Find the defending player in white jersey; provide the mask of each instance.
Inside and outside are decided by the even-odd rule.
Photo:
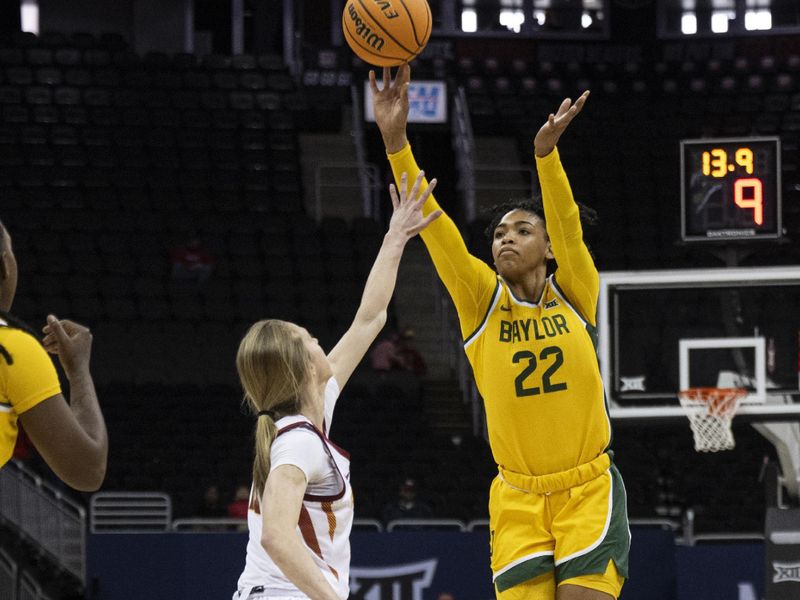
[[[281,320],[265,320],[255,323],[242,340],[237,355],[237,368],[248,404],[257,417],[253,482],[248,520],[249,534],[246,564],[233,597],[237,600],[264,598],[310,598],[316,600],[337,600],[349,597],[349,537],[353,516],[353,501],[349,478],[349,456],[327,438],[337,397],[386,321],[388,304],[393,293],[400,259],[407,242],[441,214],[437,211],[423,218],[421,208],[435,186],[435,179],[423,192],[420,188],[424,176],[421,172],[409,193],[405,175],[398,191],[390,185],[394,214],[368,278],[356,316],[350,328],[327,356],[317,341],[305,328]]]

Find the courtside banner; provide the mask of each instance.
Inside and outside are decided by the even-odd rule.
[[[489,542],[488,530],[472,532],[434,531],[396,531],[385,533],[354,531],[351,536],[352,556],[350,578],[350,600],[436,600],[441,593],[450,593],[458,600],[494,600],[495,595],[492,583],[488,552]]]
[[[409,86],[409,123],[418,123],[439,124],[447,122],[447,88],[446,83],[441,81],[429,80],[425,81],[412,81]],[[365,120],[369,122],[375,122],[371,89],[368,80],[364,84],[364,110]],[[383,87],[381,76],[378,74],[378,85],[379,89]]]
[[[97,592],[96,600],[130,600],[180,598],[203,600],[230,599],[244,565],[248,537],[246,532],[206,533],[188,531],[168,533],[112,533],[90,534],[87,539],[87,581]],[[386,532],[354,531],[351,536],[350,600],[435,600],[444,592],[449,592],[458,600],[495,600],[489,563],[489,532],[483,528],[472,532],[415,530]],[[726,544],[711,548],[716,553],[706,554],[700,546],[678,548],[692,552],[682,563],[687,571],[675,570],[676,547],[672,530],[634,527],[630,560],[631,580],[625,584],[620,600],[753,600],[761,597],[760,580],[763,576],[763,549],[760,544],[737,554],[737,544]],[[737,594],[736,589],[753,590],[752,596]]]
[[[741,541],[739,542],[704,542],[691,546],[677,545],[675,551],[675,564],[677,575],[677,592],[675,596],[676,600],[758,600],[765,598],[772,600],[795,599],[799,596],[772,596],[767,588],[765,596],[764,575],[764,544],[759,541]],[[620,600],[625,600],[625,587]]]

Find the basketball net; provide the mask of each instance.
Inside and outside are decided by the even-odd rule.
[[[747,390],[739,388],[724,388],[700,387],[683,390],[678,393],[681,405],[689,419],[694,438],[695,450],[699,452],[713,452],[732,449],[736,446],[731,427],[732,420],[742,399],[747,395]]]

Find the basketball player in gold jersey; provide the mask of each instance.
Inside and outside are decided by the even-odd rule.
[[[11,459],[16,440],[19,420],[37,450],[57,476],[68,485],[80,491],[93,491],[99,488],[105,476],[108,446],[106,429],[89,369],[92,337],[87,328],[68,320],[59,320],[51,314],[44,329],[45,336],[41,345],[26,326],[8,314],[16,292],[17,266],[10,234],[0,223],[0,469]],[[56,370],[46,352],[58,355],[70,384],[70,404],[63,397]]]
[[[628,570],[629,533],[624,486],[608,449],[611,431],[595,349],[596,310],[600,277],[583,240],[580,216],[556,148],[558,139],[589,97],[585,92],[574,104],[567,98],[534,137],[534,153],[542,191],[543,210],[530,203],[503,211],[494,222],[492,248],[495,270],[470,254],[453,221],[444,214],[421,234],[438,272],[457,308],[465,350],[485,405],[490,444],[499,469],[490,491],[491,564],[497,597],[502,600],[605,600],[618,597]],[[419,171],[406,136],[410,68],[403,64],[392,82],[389,69],[384,69],[382,90],[378,88],[374,72],[370,73],[375,115],[396,180],[404,172],[413,178]],[[440,209],[432,195],[424,205],[424,213]],[[548,276],[548,261],[558,263],[554,274]]]

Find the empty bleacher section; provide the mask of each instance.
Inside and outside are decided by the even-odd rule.
[[[539,60],[525,58],[461,57],[454,64],[455,84],[465,86],[475,137],[504,135],[517,141],[520,165],[530,164],[531,142],[543,119],[565,96],[575,97],[587,88],[594,92],[582,116],[561,142],[561,154],[577,197],[597,209],[601,217],[600,231],[591,239],[601,269],[674,268],[721,264],[706,253],[678,247],[674,242],[679,236],[679,141],[684,138],[780,135],[783,161],[785,224],[790,235],[800,232],[800,213],[796,206],[798,124],[800,117],[800,47],[778,42],[753,58],[742,48],[743,55],[727,58],[688,58],[690,50],[664,52],[671,59],[652,61],[641,59],[617,63]],[[798,261],[797,247],[788,245],[761,249],[760,258],[765,263]],[[616,231],[617,235],[603,235],[604,231]]]
[[[267,315],[305,324],[329,348],[353,317],[363,283],[383,233],[383,226],[367,219],[315,221],[303,212],[298,130],[329,128],[338,102],[349,102],[349,84],[362,74],[337,61],[309,66],[299,88],[277,56],[136,55],[118,36],[46,36],[0,41],[0,215],[12,233],[21,274],[15,312],[38,327],[49,311],[91,324],[95,333],[94,368],[112,442],[106,490],[164,490],[172,496],[175,517],[191,516],[208,482],[225,492],[250,479],[252,419],[241,412],[233,362],[237,343],[248,324]],[[531,139],[544,117],[564,97],[590,87],[595,92],[581,120],[563,141],[562,155],[578,198],[597,208],[603,224],[592,240],[600,269],[695,266],[712,260],[673,243],[678,235],[678,139],[702,135],[778,134],[783,141],[784,196],[788,234],[800,235],[795,189],[800,121],[800,52],[775,53],[772,61],[741,56],[723,60],[638,60],[620,64],[493,58],[421,61],[414,75],[447,75],[452,85],[464,84],[476,136],[506,136],[517,144],[520,164],[529,164]],[[360,373],[344,392],[331,437],[354,454],[353,479],[358,517],[377,518],[403,476],[414,476],[438,517],[484,518],[493,463],[484,440],[467,436],[454,443],[423,418],[425,397],[417,386]],[[615,437],[616,456],[626,480],[632,516],[679,518],[684,507],[698,507],[698,530],[760,530],[764,504],[756,474],[771,447],[748,427],[736,431],[739,447],[735,455],[698,456],[691,450],[688,424],[659,431],[660,445],[652,445],[653,429],[622,428]],[[169,249],[195,236],[200,237],[216,260],[211,278],[202,285],[187,285],[170,277]],[[754,260],[798,261],[796,244],[758,252]],[[725,478],[738,494],[726,494],[719,477],[734,459],[740,479]],[[464,224],[473,247],[483,246],[482,223]],[[321,97],[330,103],[312,110]]]
[[[352,233],[338,222],[324,224],[321,237],[302,211],[295,117],[305,104],[279,57],[165,55],[155,52],[141,57],[115,44],[74,35],[61,46],[9,47],[0,50],[0,178],[4,211],[24,273],[17,304],[20,314],[38,323],[47,311],[74,315],[98,328],[98,342],[128,339],[131,326],[143,340],[130,352],[143,354],[135,381],[148,381],[148,367],[157,360],[158,344],[149,344],[160,335],[174,336],[190,352],[204,348],[192,339],[202,331],[188,324],[205,321],[214,335],[216,323],[250,322],[266,314],[298,319],[303,313],[327,341],[343,311],[334,309],[352,305],[366,262],[358,259],[375,248],[376,229],[357,225]],[[216,260],[213,280],[201,290],[170,281],[168,251],[191,236],[201,237]],[[124,367],[114,363],[111,374],[125,381]],[[177,364],[172,377],[181,382],[188,376]]]
[[[101,390],[111,443],[107,478],[103,490],[168,490],[172,498],[175,518],[195,516],[205,487],[211,484],[218,485],[224,500],[240,484],[249,482],[251,476],[253,419],[241,410],[241,393],[230,386],[150,385],[116,385]],[[408,476],[417,477],[424,497],[435,506],[437,516],[457,516],[463,519],[485,516],[485,483],[490,476],[493,465],[483,442],[465,440],[461,446],[454,446],[448,437],[434,435],[425,419],[418,384],[405,377],[358,375],[348,385],[339,402],[331,433],[332,439],[353,455],[352,479],[357,500],[357,517],[379,518],[384,504],[394,498],[398,483]]]
[[[54,597],[69,600],[80,597],[86,581],[86,512],[83,507],[64,497],[62,490],[49,484],[32,470],[17,461],[6,464],[0,474],[0,596],[5,600],[47,600]]]

